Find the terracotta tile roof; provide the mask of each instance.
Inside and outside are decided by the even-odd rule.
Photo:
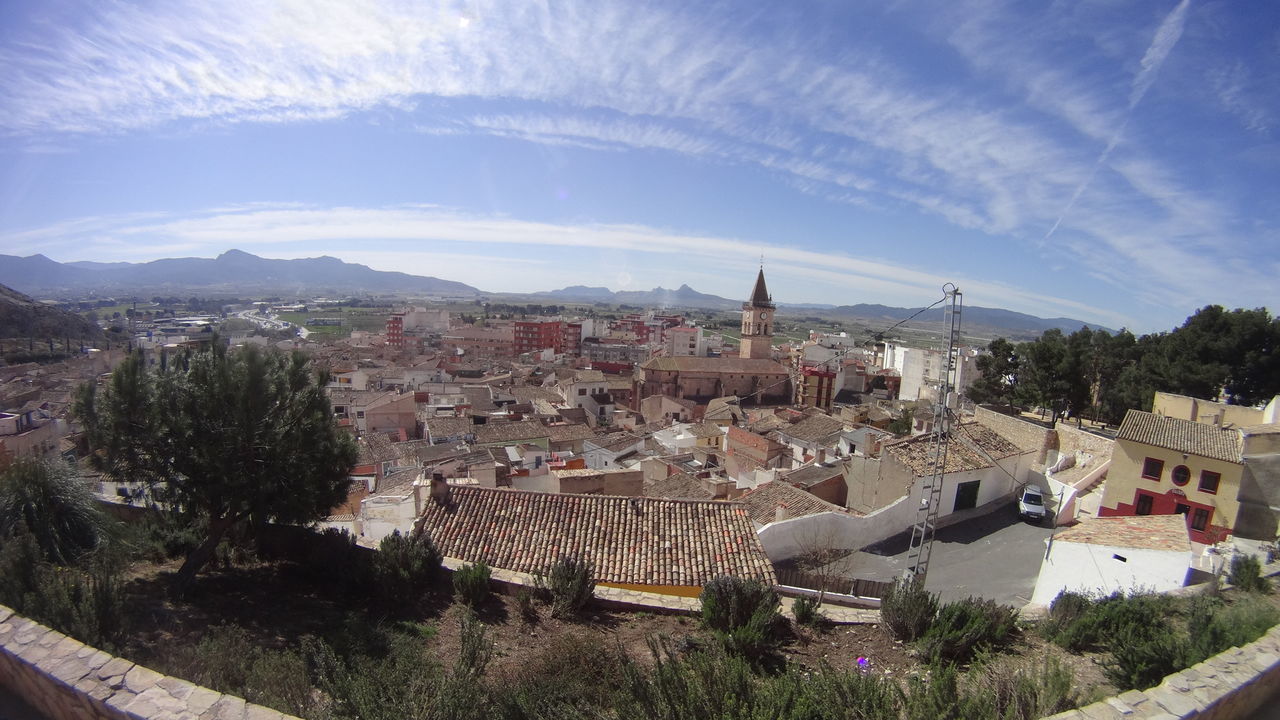
[[[996,459],[1001,459],[1024,452],[1020,448],[1008,439],[986,426],[975,422],[958,424],[952,434],[952,438],[959,438],[967,444],[975,445],[987,454]]]
[[[475,426],[476,443],[483,444],[505,442],[513,442],[550,437],[549,428],[536,420],[526,420],[515,422],[493,422]]]
[[[589,425],[583,424],[554,424],[546,427],[547,435],[551,442],[563,442],[592,439],[596,436],[595,432]]]
[[[421,478],[423,470],[418,467],[394,468],[378,482],[373,496],[398,495],[404,495],[409,493],[413,482]]]
[[[761,433],[787,426],[787,422],[778,416],[773,414],[769,414],[753,422],[749,423],[748,428],[755,433]]]
[[[785,519],[807,516],[827,512],[850,513],[847,509],[821,499],[788,483],[775,481],[763,483],[750,490],[740,497],[739,501],[747,506],[753,520],[761,524],[768,524],[777,521],[777,510],[780,505],[785,508]]]
[[[651,497],[696,499],[701,500],[710,500],[715,496],[701,480],[694,476],[683,472],[677,472],[665,478],[644,483],[644,495]]]
[[[1213,459],[1242,464],[1242,437],[1238,430],[1221,428],[1214,425],[1173,418],[1136,410],[1128,410],[1117,435],[1117,440],[1125,440]]]
[[[358,441],[359,452],[358,457],[358,463],[364,464],[391,461],[398,459],[399,455],[393,447],[393,443],[388,435],[381,433],[372,433],[362,436]]]
[[[1053,542],[1068,542],[1142,549],[1189,551],[1191,547],[1185,516],[1178,514],[1121,517],[1100,517],[1084,519],[1076,525],[1056,533]]]
[[[933,471],[933,462],[932,433],[906,439],[885,445],[882,450],[882,455],[888,453],[901,462],[917,477],[930,476]],[[948,446],[946,461],[943,469],[945,473],[951,473],[992,467],[992,463],[980,454],[959,442],[950,442]]]
[[[551,402],[563,402],[562,396],[556,391],[546,388],[525,385],[512,387],[507,391],[512,395],[518,399],[526,401],[539,400],[543,400]]]
[[[750,359],[746,358],[683,356],[661,356],[650,359],[639,367],[644,370],[690,372],[725,373],[734,373],[764,375],[788,375],[787,369],[779,363],[769,359],[760,358]]]
[[[699,587],[717,576],[732,575],[775,583],[776,577],[743,505],[735,503],[591,495],[559,494],[453,486],[449,503],[428,502],[419,521],[445,556],[520,572],[544,571],[561,556],[576,555],[589,561],[595,569],[595,579],[600,582]]]
[[[722,437],[726,434],[719,426],[711,422],[704,422],[695,424],[690,427],[690,433],[696,437],[705,438],[715,437],[716,438]]]
[[[806,488],[830,479],[834,477],[843,477],[843,471],[840,464],[825,465],[817,464],[811,464],[795,470],[780,478],[786,482],[795,486]]]
[[[431,438],[446,438],[466,435],[474,433],[476,428],[468,417],[434,417],[425,419],[424,424]]]
[[[840,433],[844,432],[844,426],[842,422],[823,414],[812,414],[791,425],[777,428],[779,433],[795,440],[819,444],[833,444],[838,441]]]
[[[628,448],[644,441],[641,436],[626,431],[622,431],[588,439],[588,441],[599,448],[613,452],[617,452]]]

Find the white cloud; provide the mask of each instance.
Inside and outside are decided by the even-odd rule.
[[[1054,264],[1114,262],[1097,272],[1121,289],[1135,276],[1158,276],[1168,283],[1156,296],[1199,293],[1202,280],[1165,271],[1167,260],[1198,263],[1232,245],[1233,209],[1213,199],[1195,196],[1177,174],[1136,147],[1112,158],[1130,113],[1149,90],[1190,19],[1188,0],[1181,0],[1154,28],[1137,23],[1120,30],[1080,19],[1091,9],[1071,3],[1053,7],[1034,23],[998,2],[957,3],[949,12],[928,8],[936,34],[981,73],[1006,77],[1005,92],[948,86],[870,50],[832,61],[795,42],[781,43],[743,34],[735,19],[700,15],[694,5],[660,6],[613,0],[571,0],[553,5],[482,0],[437,5],[359,0],[206,3],[174,1],[93,4],[80,19],[0,50],[0,129],[36,137],[175,128],[186,123],[298,122],[394,107],[426,134],[481,133],[605,151],[645,149],[766,168],[805,192],[866,207],[916,210],[1004,242],[1038,243]],[[422,219],[329,210],[323,222],[296,215],[254,213],[254,223],[280,223],[281,237],[329,237],[379,226],[392,237],[421,230]],[[212,243],[222,232],[249,241],[229,213],[176,222],[167,230]],[[1232,69],[1216,89],[1222,103],[1255,126],[1265,121],[1248,105],[1247,77]],[[453,231],[489,242],[519,243],[471,217]],[[1080,62],[1060,37],[1095,38],[1104,52]],[[563,244],[572,234],[544,232],[536,243]],[[1258,288],[1257,269],[1235,284]],[[415,111],[423,97],[434,99],[431,113]],[[639,252],[612,231],[602,236]]]

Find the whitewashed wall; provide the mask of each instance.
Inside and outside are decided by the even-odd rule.
[[[1044,560],[1031,600],[1033,604],[1048,605],[1063,590],[1091,593],[1108,593],[1118,590],[1146,590],[1162,592],[1183,586],[1191,560],[1191,550],[1174,551],[1128,548],[1059,541],[1053,543],[1048,557]]]
[[[915,509],[906,496],[888,506],[865,516],[834,512],[823,513],[773,522],[758,529],[757,533],[767,555],[775,562],[791,558],[819,548],[848,549],[859,549],[888,538],[910,527],[915,518]]]

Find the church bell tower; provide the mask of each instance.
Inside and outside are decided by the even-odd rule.
[[[757,359],[770,359],[772,355],[772,343],[774,312],[776,308],[767,290],[761,266],[750,300],[743,304],[740,351],[740,358]]]

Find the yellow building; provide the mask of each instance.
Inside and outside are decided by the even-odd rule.
[[[1101,517],[1185,513],[1191,538],[1196,543],[1215,544],[1234,532],[1240,507],[1240,494],[1245,467],[1244,452],[1244,434],[1240,430],[1134,410],[1129,410],[1118,432],[1099,513]]]

